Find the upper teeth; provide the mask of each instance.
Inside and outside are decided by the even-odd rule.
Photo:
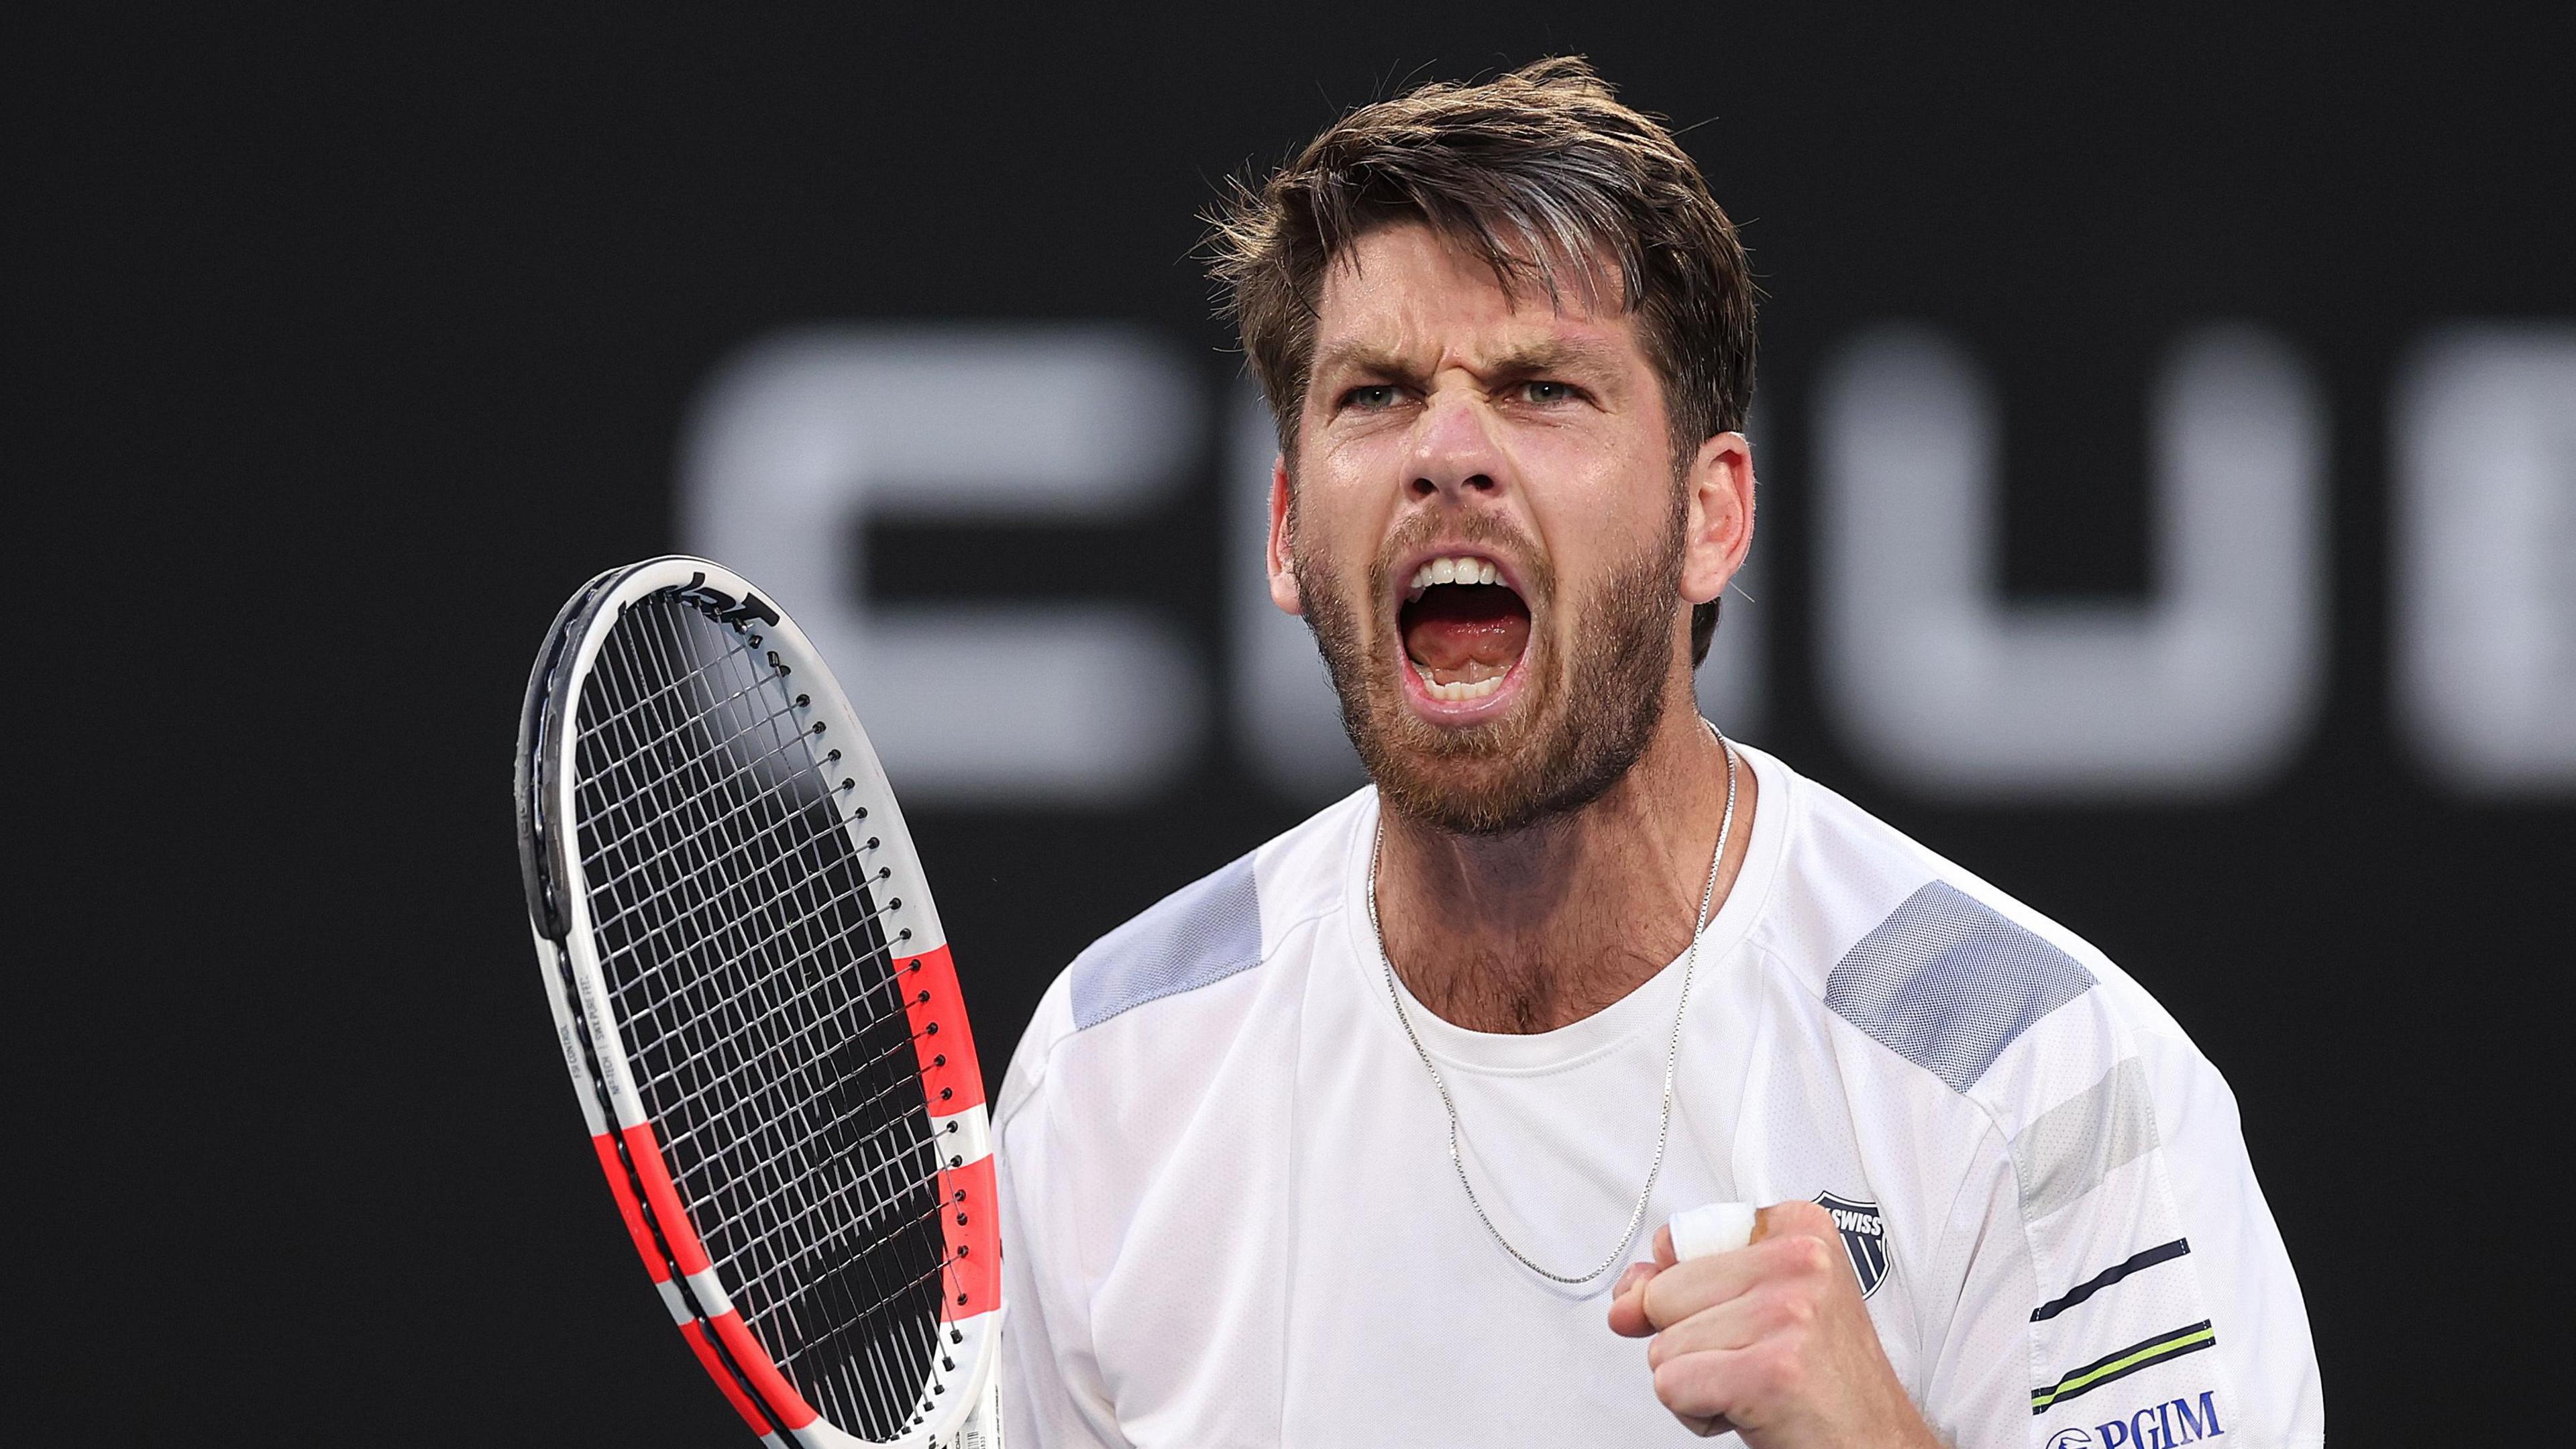
[[[1500,574],[1493,562],[1470,556],[1448,556],[1427,561],[1418,569],[1409,586],[1409,597],[1417,598],[1429,587],[1442,584],[1497,584]]]

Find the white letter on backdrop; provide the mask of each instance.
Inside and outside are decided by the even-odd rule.
[[[679,526],[685,547],[725,563],[776,594],[839,674],[891,774],[913,799],[980,803],[1111,804],[1143,796],[1189,762],[1203,729],[1204,681],[1183,635],[1145,608],[1087,602],[1053,605],[867,604],[860,531],[870,520],[1110,520],[1154,506],[1190,462],[1203,420],[1199,380],[1151,340],[1121,329],[857,328],[803,330],[756,344],[721,369],[704,394],[683,448]]]
[[[2298,745],[2323,687],[2322,410],[2300,365],[2284,346],[2248,328],[2223,326],[2189,336],[2174,352],[2150,402],[2151,515],[2159,595],[2143,605],[2004,604],[1995,568],[1997,411],[1979,371],[1959,347],[1929,330],[1888,328],[1862,336],[1825,370],[1816,413],[1822,533],[1820,613],[1826,695],[1853,741],[1878,765],[1925,795],[1959,798],[2214,796],[2257,787]]]
[[[2395,544],[2396,708],[2421,752],[2452,784],[2481,795],[2576,788],[2576,327],[2551,327],[2460,327],[2436,334],[2419,348],[2393,400],[2392,443],[2398,486]]]

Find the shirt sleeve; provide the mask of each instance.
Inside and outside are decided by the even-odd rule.
[[[2216,1070],[2184,1039],[2125,1035],[2125,1052],[2091,1085],[2022,1118],[1998,1120],[1954,1209],[1952,1231],[1973,1238],[1956,1313],[1927,1385],[1925,1409],[1934,1425],[1967,1449],[2172,1449],[2222,1435],[2243,1446],[2322,1445],[2322,1394],[2300,1289],[2244,1148],[2235,1102]]]
[[[997,1112],[997,1189],[1001,1199],[1005,1320],[1000,1365],[1006,1442],[1014,1449],[1128,1449],[1128,1441],[1119,1433],[1090,1342],[1088,1309],[1071,1232],[1074,1205],[1052,1187],[1048,1095],[1041,1080],[1047,1043],[1041,1032],[1050,1013],[1043,1005],[1010,1069]]]

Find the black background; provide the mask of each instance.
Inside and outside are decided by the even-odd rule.
[[[15,1420],[56,1439],[651,1444],[744,1443],[637,1275],[565,1095],[523,933],[505,783],[526,662],[560,599],[598,568],[670,548],[674,437],[709,368],[770,328],[836,319],[1135,320],[1202,354],[1212,400],[1234,373],[1189,253],[1213,182],[1401,83],[1583,50],[1637,103],[1680,121],[1763,274],[1771,723],[1757,741],[2090,938],[2148,983],[2224,1070],[2307,1295],[2339,1442],[2465,1442],[2545,1436],[2567,1244],[2548,1170],[2567,1142],[2562,1058],[2576,815],[2565,799],[2463,804],[2431,781],[2391,726],[2386,398],[2405,347],[2443,320],[2576,317],[2576,135],[2564,33],[2474,10],[2089,15],[2082,26],[1709,5],[1613,20],[1588,9],[1276,8],[1235,16],[894,19],[872,7],[719,22],[462,5],[411,18],[94,18],[17,45],[11,228],[36,254],[11,270],[10,459],[36,548],[17,589],[24,914],[12,977],[21,1312]],[[2255,795],[2217,806],[1931,807],[1849,755],[1815,688],[1802,416],[1815,359],[1862,324],[1895,316],[1941,321],[1980,350],[2009,402],[2007,586],[2021,595],[2149,588],[2138,401],[2156,351],[2193,321],[2242,317],[2275,329],[2318,369],[2333,422],[2331,697],[2293,766]],[[916,818],[996,1076],[1037,991],[1092,936],[1299,816],[1255,783],[1221,728],[1177,787],[1125,814],[930,811]],[[1214,445],[1205,480],[1150,523],[1085,541],[1222,662]]]

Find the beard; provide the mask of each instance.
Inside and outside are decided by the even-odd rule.
[[[1662,717],[1683,558],[1680,508],[1660,545],[1613,570],[1582,600],[1561,601],[1551,569],[1511,530],[1481,514],[1464,518],[1463,539],[1528,561],[1526,603],[1553,623],[1565,602],[1567,660],[1559,660],[1555,636],[1530,631],[1522,697],[1505,717],[1451,730],[1435,727],[1408,708],[1398,671],[1408,667],[1399,621],[1375,619],[1381,602],[1394,597],[1394,562],[1431,533],[1436,521],[1419,514],[1389,539],[1367,573],[1364,612],[1334,583],[1338,574],[1329,555],[1292,546],[1291,565],[1310,625],[1338,696],[1345,730],[1388,808],[1451,835],[1495,836],[1517,832],[1590,804],[1626,774],[1641,757]]]

